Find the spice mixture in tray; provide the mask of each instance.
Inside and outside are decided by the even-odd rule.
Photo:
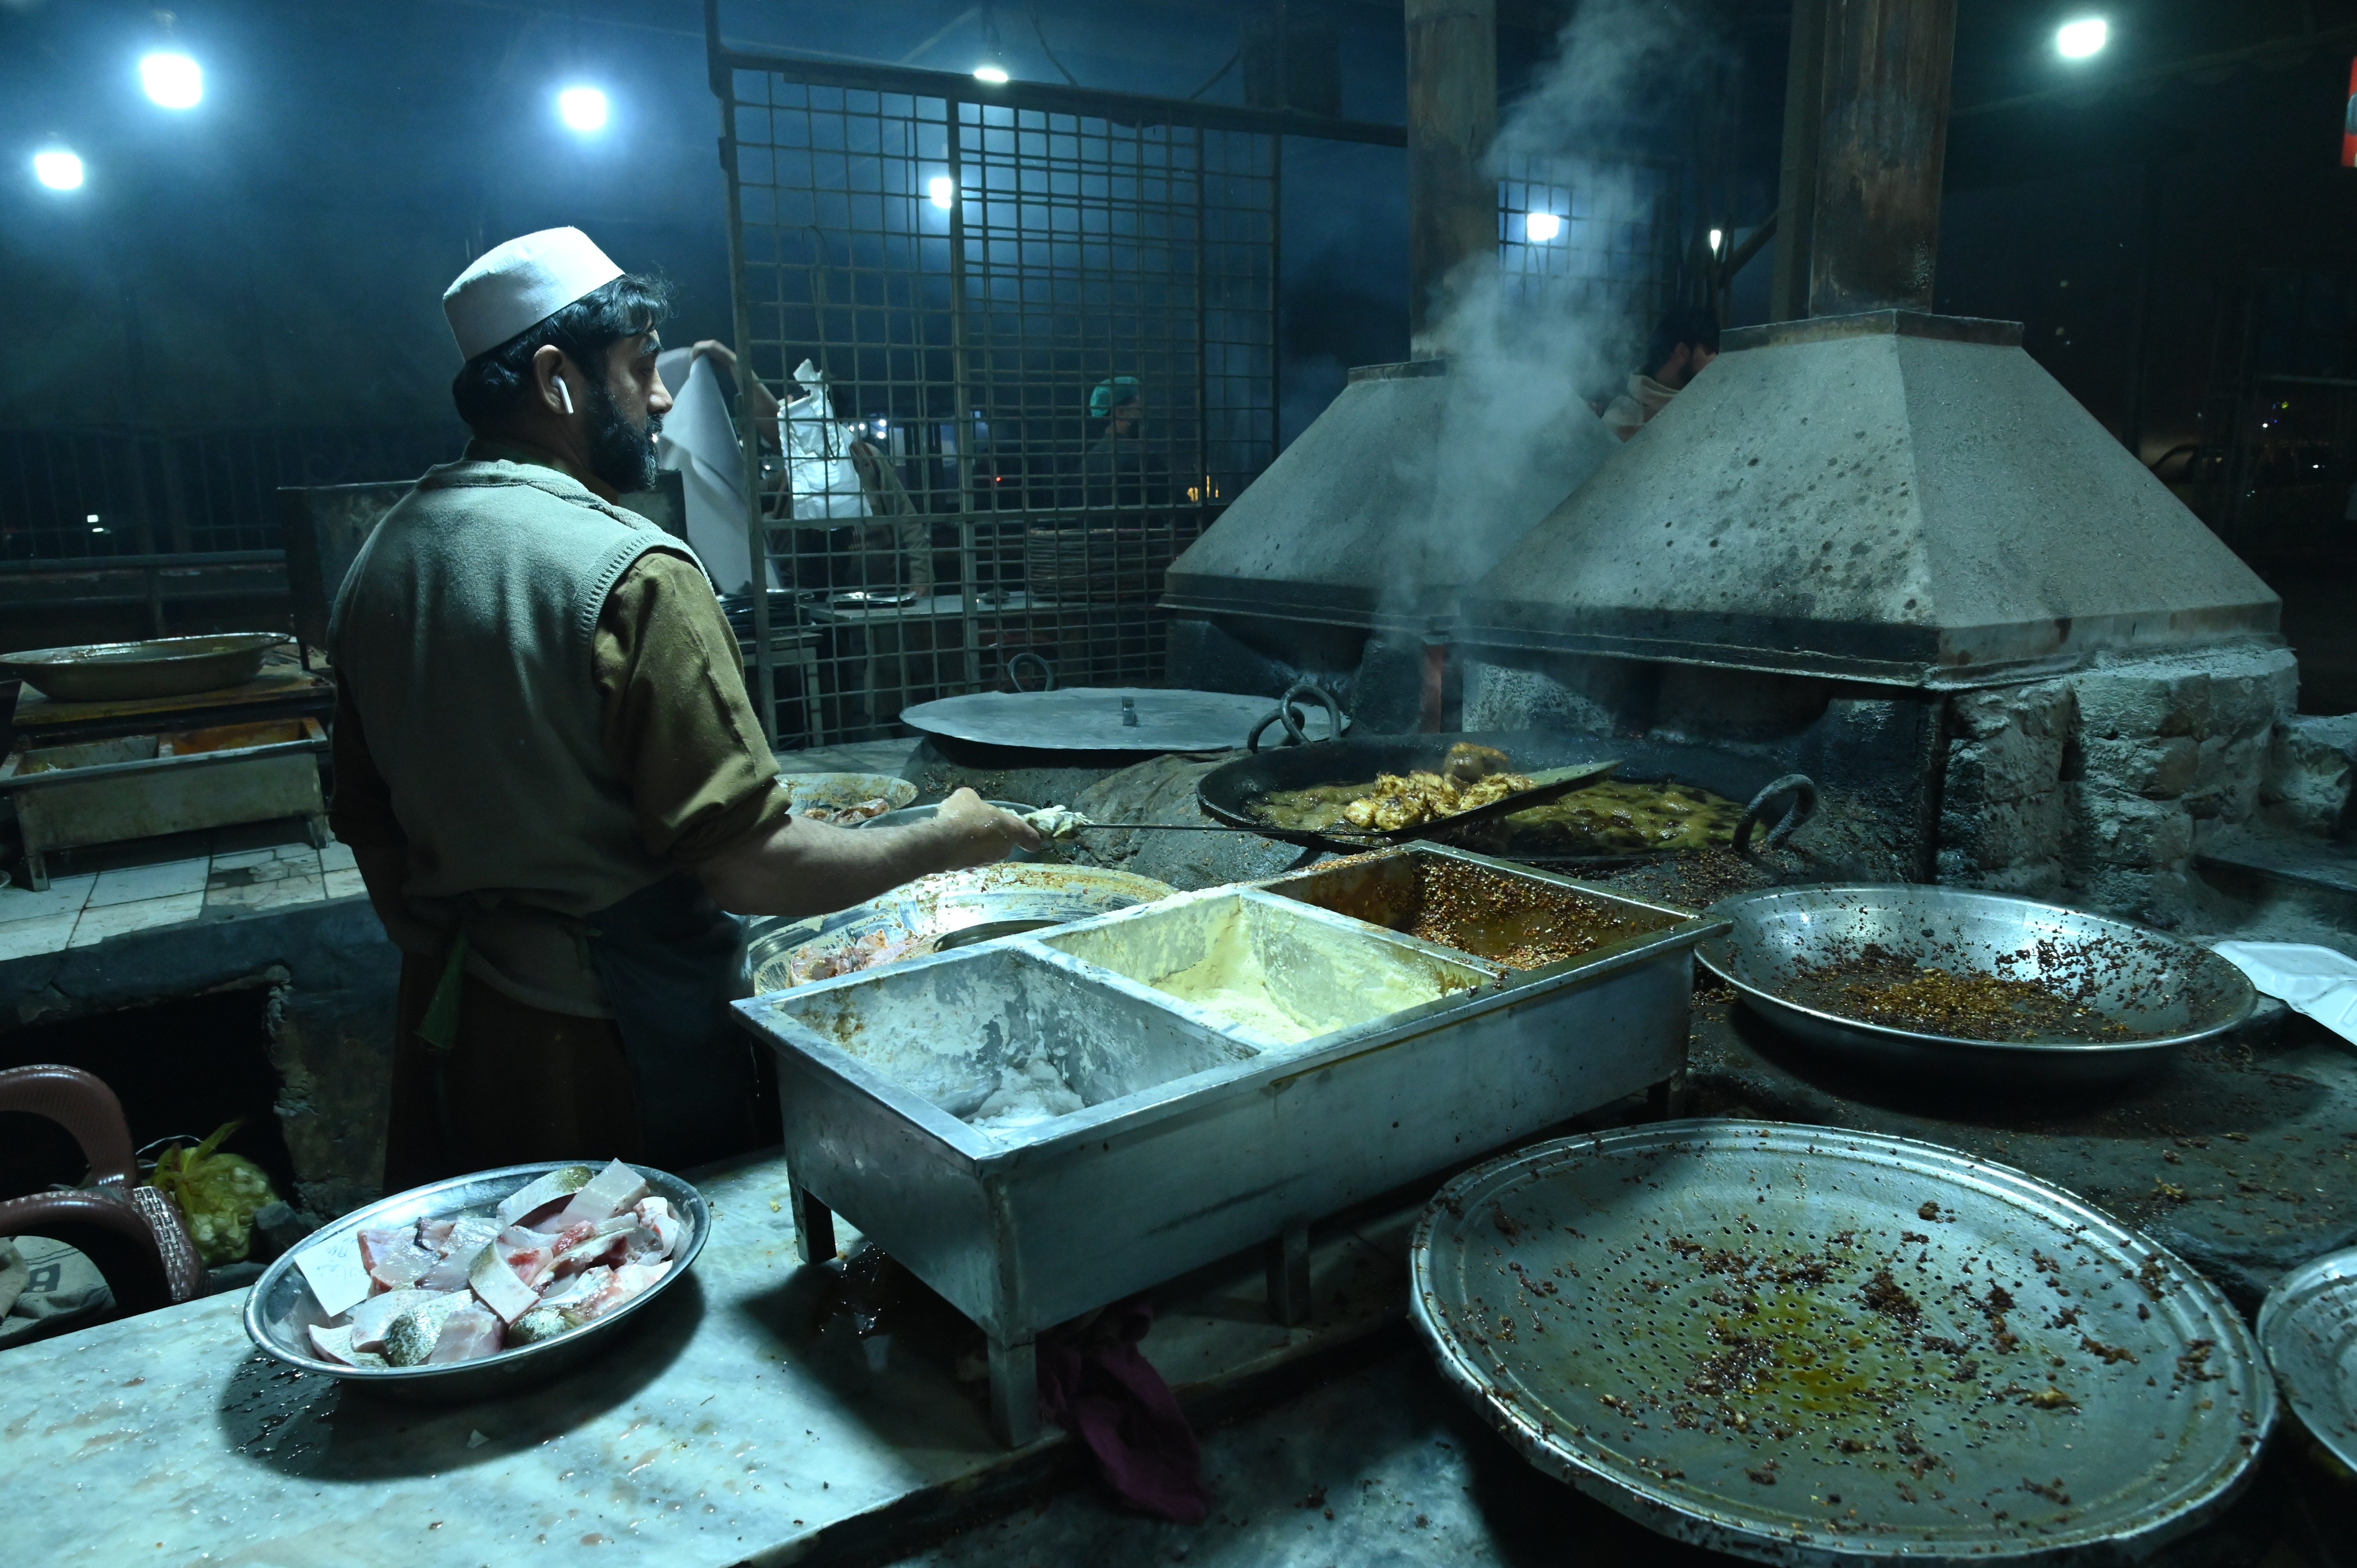
[[[1971,970],[1960,963],[1946,968],[1869,943],[1853,960],[1794,970],[1779,992],[1794,1003],[1856,1020],[1937,1036],[1995,1042],[2048,1040],[2100,1043],[2132,1038],[2130,1030],[2090,1004],[2085,996],[2093,990],[2093,974],[2065,971],[2033,980]]]

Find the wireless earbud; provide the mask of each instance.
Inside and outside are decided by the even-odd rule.
[[[555,379],[555,386],[558,392],[564,413],[570,416],[576,412],[566,381],[561,376]]]

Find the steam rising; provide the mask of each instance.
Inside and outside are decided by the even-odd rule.
[[[1489,255],[1469,259],[1445,281],[1436,335],[1452,360],[1448,410],[1431,446],[1400,454],[1402,485],[1413,488],[1420,468],[1437,481],[1436,526],[1413,532],[1415,546],[1393,562],[1385,607],[1414,605],[1428,585],[1465,583],[1501,555],[1534,520],[1501,505],[1510,467],[1541,446],[1594,447],[1598,463],[1615,446],[1586,398],[1621,391],[1650,323],[1633,302],[1644,291],[1610,285],[1614,276],[1632,282],[1650,274],[1650,257],[1631,252],[1631,225],[1654,221],[1657,198],[1635,164],[1609,153],[1639,143],[1662,105],[1687,101],[1694,76],[1723,49],[1686,0],[1587,0],[1560,34],[1558,55],[1524,96],[1504,110],[1490,158],[1493,175],[1518,177],[1534,162],[1576,194],[1558,246],[1608,262],[1609,275],[1539,276],[1533,271],[1508,271]]]

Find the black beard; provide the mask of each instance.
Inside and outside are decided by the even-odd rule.
[[[625,494],[653,489],[660,473],[656,440],[661,429],[662,416],[650,413],[641,426],[630,421],[606,386],[590,384],[590,462],[594,475],[616,491]]]

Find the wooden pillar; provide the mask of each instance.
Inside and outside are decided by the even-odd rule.
[[[1788,93],[1774,312],[1780,319],[1897,307],[1929,310],[1932,304],[1955,18],[1954,0],[1796,0]]]
[[[1496,0],[1405,0],[1407,110],[1406,129],[1410,236],[1410,329],[1412,355],[1422,357],[1440,351],[1433,329],[1438,323],[1440,285],[1468,257],[1495,257],[1498,244],[1498,188],[1485,163],[1497,122]]]

